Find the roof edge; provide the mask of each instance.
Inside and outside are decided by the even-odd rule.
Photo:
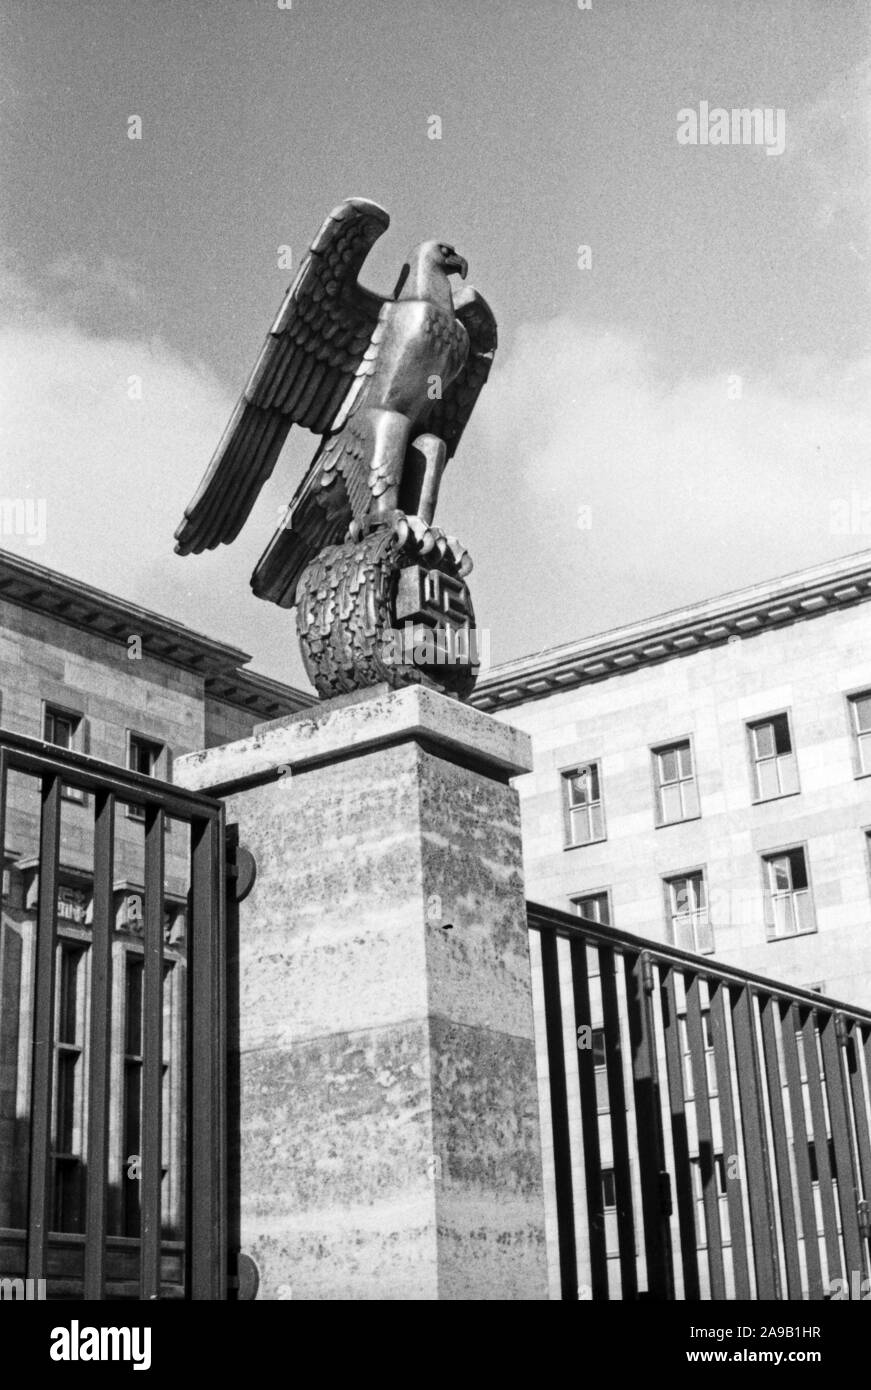
[[[501,664],[479,682],[469,702],[486,710],[506,708],[725,642],[820,615],[826,611],[871,599],[871,551],[865,551],[707,600]]]

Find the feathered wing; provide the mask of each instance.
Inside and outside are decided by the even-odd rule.
[[[323,547],[342,541],[352,517],[361,518],[368,511],[370,500],[368,460],[373,448],[370,417],[365,408],[391,303],[386,300],[370,342],[335,420],[335,430],[324,438],[308,472],[289,505],[284,520],[274,534],[251,576],[251,586],[256,596],[290,609],[295,603],[297,583],[305,567]]]
[[[208,468],[175,534],[177,554],[197,553],[235,539],[272,471],[292,424],[297,423],[321,435],[333,427],[371,343],[385,299],[361,286],[356,279],[370,248],[390,223],[388,213],[376,204],[362,199],[348,199],[333,210],[322,226],[287,293],[254,368]]]
[[[427,415],[424,428],[443,439],[447,447],[447,459],[453,458],[463,432],[491,369],[498,340],[496,320],[486,300],[470,285],[454,297],[455,314],[463,324],[469,336],[469,351],[465,365],[440,399],[435,401]]]

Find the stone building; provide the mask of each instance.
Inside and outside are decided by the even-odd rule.
[[[516,780],[522,806],[526,892],[530,899],[577,912],[641,936],[665,940],[779,980],[802,985],[865,1007],[871,1004],[871,592],[871,552],[852,556],[495,667],[479,685],[472,702],[532,735],[534,771]]]
[[[0,552],[0,723],[6,730],[79,750],[106,761],[169,780],[177,756],[246,736],[258,722],[287,714],[312,702],[313,697],[245,669],[247,653],[9,553]],[[26,1187],[33,945],[38,899],[39,799],[32,779],[10,774],[3,841],[3,907],[0,960],[0,1227],[21,1228]],[[81,1230],[86,1097],[79,1076],[90,990],[90,921],[93,874],[93,809],[88,795],[69,789],[62,802],[60,871],[57,908],[59,928],[54,1198],[53,1229],[69,1233]],[[110,1232],[122,1237],[138,1231],[137,1158],[140,1145],[139,1090],[141,1067],[140,1027],[142,984],[143,818],[132,806],[118,810],[115,839],[114,1020],[111,1135]],[[166,831],[165,1087],[171,1101],[183,1070],[185,926],[188,864],[186,830],[177,822]],[[179,1235],[181,1164],[172,1159],[183,1138],[169,1126],[165,1138],[165,1235]],[[177,1116],[182,1108],[170,1102],[165,1113]]]
[[[649,938],[664,940],[778,980],[810,987],[857,1005],[871,1006],[871,609],[871,553],[864,553],[508,663],[483,677],[471,703],[531,735],[534,771],[519,777],[527,897]],[[312,696],[246,670],[246,653],[18,557],[0,552],[0,726],[171,781],[176,757],[248,737],[255,727],[316,703]],[[0,954],[0,1267],[15,1267],[4,1244],[20,1240],[26,1192],[31,1023],[40,805],[33,786],[14,774],[8,787]],[[59,891],[52,1231],[59,1246],[82,1231],[87,1096],[80,1076],[89,1008],[93,809],[85,796],[62,801]],[[138,1157],[141,1139],[143,820],[122,807],[116,822],[109,1198],[109,1241],[118,1260],[139,1232]],[[166,832],[165,1098],[163,1244],[169,1286],[181,1241],[184,988],[188,855],[185,829],[176,822]],[[559,1283],[540,964],[534,931],[531,942],[551,1288]],[[604,1215],[613,1297],[620,1282],[608,1106],[599,1109]],[[594,953],[590,952],[594,1056],[602,1036]],[[697,1148],[691,1146],[700,1245],[705,1227]],[[631,1154],[633,1203],[641,1201],[636,1156]],[[720,1195],[721,1224],[728,1229],[725,1189]]]
[[[871,1002],[871,555],[867,552],[505,664],[480,681],[472,702],[532,736],[533,772],[515,779],[520,796],[526,897],[627,931],[868,1008]],[[612,1120],[607,1092],[601,982],[596,951],[587,948],[604,1228],[610,1296],[619,1299],[621,1279]],[[559,1288],[554,1147],[551,1125],[541,948],[534,931],[530,943],[551,1290]],[[731,1156],[721,1131],[710,1012],[703,986],[701,1019],[726,1296],[736,1298],[728,1197]],[[703,1168],[696,1128],[692,1055],[685,1001],[677,997],[701,1297],[710,1298]],[[566,1052],[570,1124],[581,1133],[576,1062],[569,1042]],[[641,1223],[641,1177],[636,1152],[628,1155],[636,1230]],[[819,1249],[824,1248],[820,1181],[812,1182]],[[627,1119],[635,1125],[631,1075],[625,1071]],[[581,1248],[578,1280],[588,1280],[588,1250]],[[656,1062],[663,1077],[668,1065],[660,1050]],[[564,942],[559,956],[568,981]]]

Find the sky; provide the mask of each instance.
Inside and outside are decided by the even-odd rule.
[[[0,546],[127,598],[253,653],[254,669],[305,686],[292,615],[253,597],[247,579],[316,448],[315,436],[296,428],[238,541],[201,556],[174,556],[173,533],[219,438],[296,266],[329,210],[345,196],[371,197],[389,211],[392,225],[372,251],[360,279],[387,294],[410,247],[429,236],[453,242],[500,323],[496,364],[442,487],[437,522],[473,553],[472,598],[497,663],[871,546],[869,291],[871,156],[871,11],[862,0],[572,0],[295,0],[285,9],[278,0],[5,0],[0,13],[0,502],[28,498],[45,525],[22,528],[9,507]],[[783,152],[761,144],[680,143],[677,132],[702,105],[782,112]]]

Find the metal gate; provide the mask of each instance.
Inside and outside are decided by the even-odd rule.
[[[540,1066],[546,1077],[542,1107],[547,1193],[557,1234],[559,1278],[563,1299],[860,1299],[871,1293],[869,1252],[871,1017],[867,1011],[555,910],[529,904],[528,913]]]
[[[223,804],[218,801],[68,750],[0,730],[0,851],[5,845],[0,975],[0,1279],[44,1281],[48,1297],[221,1299],[226,1297],[226,1002]],[[166,891],[167,864],[179,873],[174,896]]]

